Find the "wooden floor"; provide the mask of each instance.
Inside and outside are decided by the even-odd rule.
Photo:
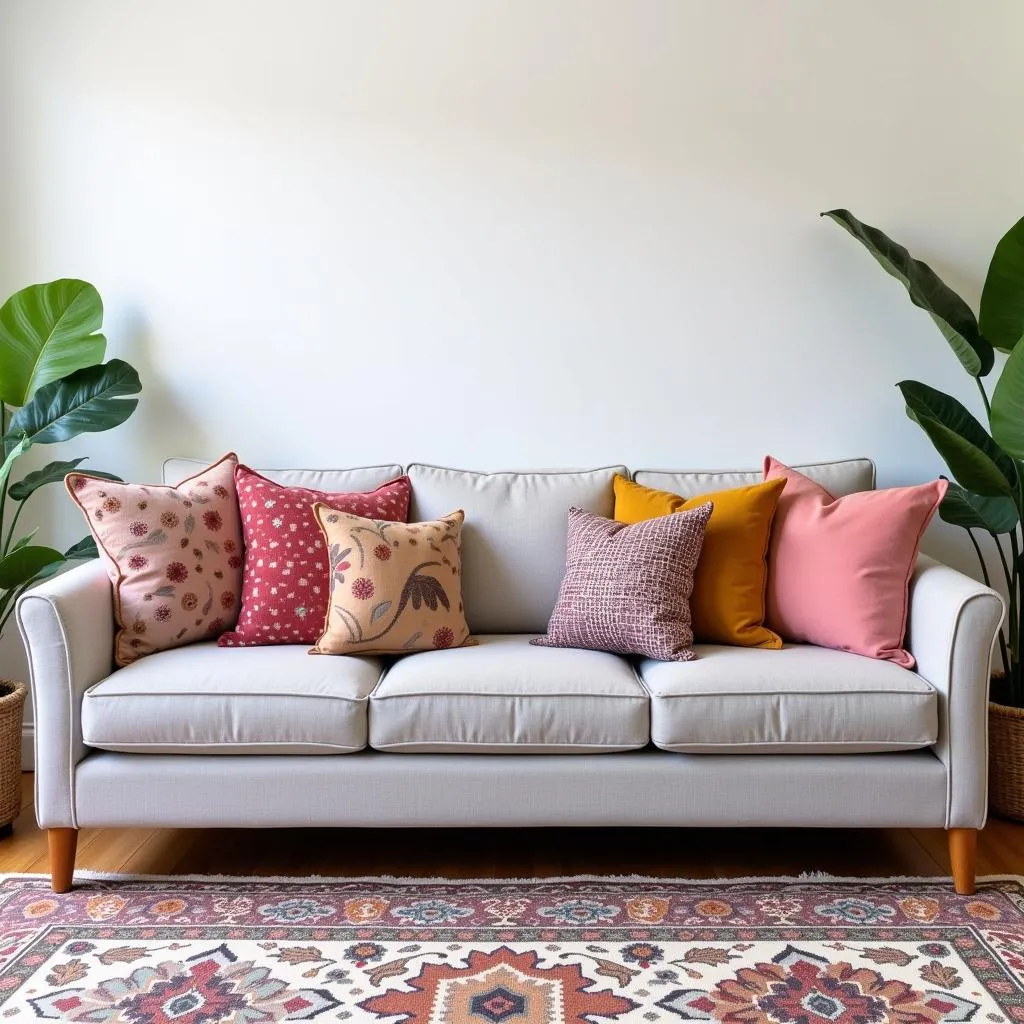
[[[299,830],[156,830],[111,828],[82,830],[76,866],[99,871],[147,874],[332,875],[378,875],[467,878],[639,873],[654,876],[715,877],[795,875],[810,870],[848,876],[947,875],[950,869],[943,830],[735,829],[577,829]],[[0,841],[0,872],[48,872],[46,835],[35,825],[31,774],[23,775],[23,810],[10,837]],[[993,818],[979,839],[978,874],[1024,874],[1024,826]]]

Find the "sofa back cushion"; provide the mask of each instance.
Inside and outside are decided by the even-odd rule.
[[[407,470],[413,489],[410,522],[437,520],[457,507],[465,511],[465,525],[462,532],[463,598],[469,629],[474,633],[544,633],[556,602],[565,567],[568,511],[571,505],[610,518],[614,507],[613,476],[627,472],[622,465],[586,471],[479,473],[412,463]]]
[[[404,472],[401,465],[393,464],[345,469],[263,469],[257,467],[255,471],[276,483],[291,487],[301,487],[320,491],[343,492],[362,492],[374,490],[382,484],[401,476]],[[177,458],[168,458],[163,465],[163,478],[165,483],[174,484],[178,481],[201,471],[209,464],[200,460]]]
[[[672,492],[687,497],[705,494],[710,491],[741,487],[759,483],[763,480],[763,469],[747,471],[732,470],[718,471],[654,470],[635,470],[632,480],[644,486]],[[796,465],[792,467],[822,486],[837,498],[856,492],[875,489],[875,466],[871,460],[862,458],[820,463]]]

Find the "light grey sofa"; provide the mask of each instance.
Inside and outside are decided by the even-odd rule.
[[[36,729],[36,814],[49,832],[53,889],[70,889],[78,828],[103,826],[192,827],[359,826],[916,826],[948,829],[957,891],[972,890],[974,840],[986,817],[987,696],[991,651],[1004,611],[998,594],[923,556],[913,576],[907,644],[917,660],[917,671],[839,651],[795,644],[778,651],[700,645],[694,663],[635,662],[602,652],[531,647],[527,640],[545,629],[563,574],[567,510],[572,504],[611,516],[613,467],[584,472],[483,474],[412,465],[413,521],[465,509],[463,597],[477,647],[417,654],[400,659],[308,657],[304,647],[221,649],[208,642],[161,653],[112,672],[113,594],[103,565],[90,563],[39,586],[20,600],[16,615],[30,658]],[[369,489],[403,471],[394,465],[353,470],[268,472],[281,482],[339,491]],[[634,472],[637,482],[687,495],[755,482],[759,472]],[[874,466],[866,459],[800,467],[837,495],[874,486]],[[202,464],[171,459],[164,478],[175,483]]]

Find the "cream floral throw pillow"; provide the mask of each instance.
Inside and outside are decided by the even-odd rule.
[[[74,472],[65,478],[66,487],[85,517],[106,565],[114,590],[117,631],[114,652],[116,665],[124,666],[143,656],[200,640],[212,640],[235,624],[239,611],[242,574],[242,534],[234,474],[237,458],[232,452],[199,473],[174,486],[125,484]]]
[[[465,514],[459,510],[437,521],[408,524],[369,519],[341,512],[321,502],[312,507],[328,547],[331,585],[330,603],[322,636],[310,653],[329,654],[395,654],[448,648],[471,644],[461,596],[461,531]]]

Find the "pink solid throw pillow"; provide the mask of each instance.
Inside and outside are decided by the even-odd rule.
[[[908,587],[923,533],[946,492],[947,481],[939,480],[916,486],[860,492],[837,498],[809,478],[766,455],[763,479],[785,478],[787,482],[778,503],[770,541],[766,625],[789,641],[805,642],[885,660],[913,669],[914,657],[903,647],[908,611]]]

